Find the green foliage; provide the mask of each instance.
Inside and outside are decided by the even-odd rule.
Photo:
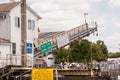
[[[80,41],[75,41],[70,44],[70,49],[69,47],[70,53],[70,62],[82,62],[87,63],[89,60],[89,52],[90,42],[87,40],[82,40]]]
[[[104,59],[102,60],[107,60],[108,56],[108,51],[106,45],[105,46],[104,41],[98,40],[97,43],[98,47],[99,45],[101,49],[103,54],[104,54]]]
[[[109,53],[108,57],[111,58],[119,58],[120,56],[120,52],[112,53],[113,52]]]
[[[94,60],[95,60],[99,62],[107,59],[108,57],[108,51],[106,46],[103,41],[99,40],[95,43],[93,43],[85,39],[81,40],[82,41],[78,40],[71,43],[69,48],[68,49],[62,48],[57,51],[54,52],[54,55],[57,62],[62,62],[66,61],[73,62],[80,62],[87,63],[91,62],[91,56],[93,61]]]
[[[102,51],[101,46],[97,44],[93,44],[92,47],[92,52],[93,56],[92,54],[93,59],[99,62],[103,60],[104,60],[105,56],[103,52]]]
[[[68,61],[68,58],[67,58],[69,54],[69,50],[65,49],[66,48],[62,48],[54,52],[54,56],[56,60],[56,62],[60,63],[61,62]]]

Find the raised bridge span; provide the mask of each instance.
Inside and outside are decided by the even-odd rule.
[[[81,39],[84,37],[89,36],[90,34],[95,32],[96,30],[97,32],[97,25],[95,21],[94,23],[90,24],[86,24],[88,23],[79,26],[70,30],[66,31],[54,32],[49,32],[40,34],[38,39],[35,40],[34,43],[37,50],[36,52],[35,50],[34,58],[36,59],[40,57],[44,56],[44,53],[43,55],[40,48],[40,45],[46,42],[51,41],[52,43],[52,50],[55,50],[59,48],[63,47],[76,40]],[[18,67],[17,66],[13,67],[10,66],[6,72],[4,72],[6,68],[0,70],[1,71],[0,74],[0,80],[4,80],[4,77],[11,77],[8,75],[13,74],[17,74],[19,77],[20,78],[24,76],[26,74],[30,74],[31,72],[32,67]],[[60,69],[62,70],[57,70],[59,76],[60,75],[67,76],[72,75],[72,76],[76,75],[87,76],[93,76],[97,74],[98,75],[100,74],[99,72],[97,73],[95,71],[91,70],[64,70]],[[57,39],[60,37],[65,36],[63,35],[67,35],[68,36],[63,38],[68,38],[68,40],[69,42],[62,44],[64,45],[59,46],[58,43]],[[46,53],[45,52],[46,56],[49,52],[52,52],[50,51]],[[55,71],[54,69],[54,75],[55,73],[56,69]]]
[[[55,50],[59,48],[63,47],[74,41],[78,39],[82,39],[82,38],[90,35],[90,34],[95,32],[96,30],[97,32],[97,24],[98,23],[94,22],[90,24],[87,23],[79,26],[67,31],[54,32],[50,32],[42,33],[39,35],[38,39],[35,39],[34,43],[36,48],[34,56],[35,59],[41,57],[45,55],[43,54],[42,53],[40,47],[40,45],[46,42],[51,41],[52,45],[52,50],[44,54],[48,55],[46,54],[50,52],[53,50]],[[61,38],[59,37],[67,38],[64,40],[68,40],[69,41],[61,45],[59,45],[58,38]]]

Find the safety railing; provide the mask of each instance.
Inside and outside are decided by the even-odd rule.
[[[0,58],[0,68],[3,68],[8,65],[14,65],[17,66],[17,65],[21,66],[19,65],[24,66],[20,63],[22,63],[22,60],[26,62],[23,63],[26,63],[26,66],[32,66],[33,64],[33,60],[31,56],[27,55],[11,54],[7,54],[5,58]],[[23,57],[25,58],[22,58]]]
[[[37,41],[35,42],[37,47],[38,47],[39,51],[40,52],[36,52],[34,56],[35,57],[37,57],[42,56],[41,51],[39,47],[39,45],[48,41],[51,41],[52,42],[52,46],[53,50],[57,49],[58,48],[57,43],[57,38],[59,37],[67,34],[69,37],[69,42],[72,42],[73,41],[81,38],[87,36],[92,33],[96,31],[97,31],[97,26],[96,22],[92,22],[94,23],[88,24],[87,23],[72,29],[71,30],[59,32],[53,35],[47,36],[48,37],[45,36],[41,38]],[[90,26],[88,29],[89,24]]]

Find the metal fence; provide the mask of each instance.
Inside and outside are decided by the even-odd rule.
[[[119,75],[120,77],[120,69],[110,69],[107,71],[102,71],[101,75],[102,73],[102,77],[103,76],[110,79],[107,80],[119,80],[118,77]]]

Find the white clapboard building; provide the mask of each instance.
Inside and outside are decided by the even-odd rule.
[[[25,5],[26,7],[26,14],[22,14],[22,8],[21,10],[22,0],[19,2],[4,3],[0,3],[0,67],[3,67],[7,65],[18,65],[16,64],[20,65],[22,64],[21,61],[22,46],[25,45],[26,45],[26,50],[27,58],[26,56],[27,65],[32,65],[33,55],[33,49],[34,47],[33,42],[34,38],[37,38],[38,37],[37,30],[38,24],[38,20],[42,18],[32,9],[32,8],[27,5]],[[20,41],[22,41],[22,36],[21,32],[22,34],[21,26],[22,24],[21,15],[26,15],[26,44],[24,44]]]

